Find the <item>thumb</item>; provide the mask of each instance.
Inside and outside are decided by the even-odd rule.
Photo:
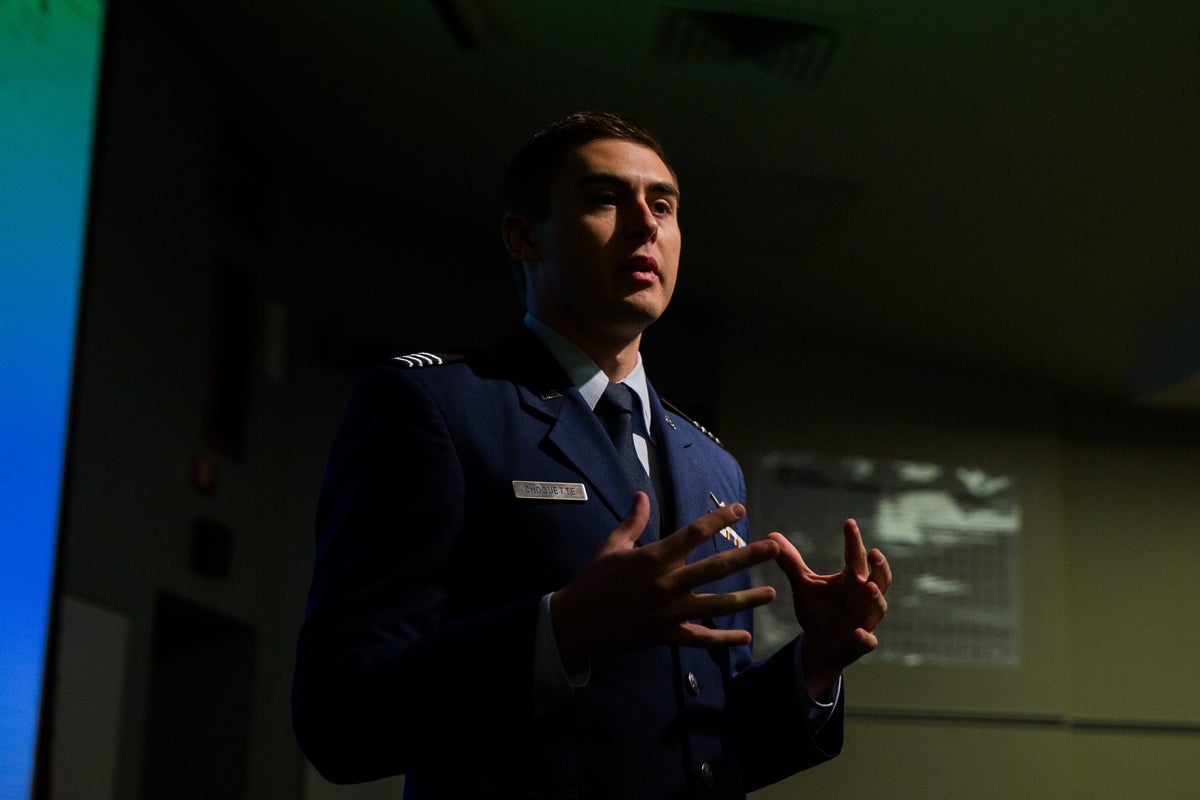
[[[631,508],[620,524],[610,535],[602,548],[602,552],[609,552],[615,550],[632,549],[635,543],[644,531],[649,520],[650,502],[646,492],[635,492]]]

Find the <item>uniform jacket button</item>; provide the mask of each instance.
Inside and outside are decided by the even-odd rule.
[[[694,696],[700,694],[700,685],[698,680],[693,672],[689,672],[687,675],[687,684],[689,692]]]

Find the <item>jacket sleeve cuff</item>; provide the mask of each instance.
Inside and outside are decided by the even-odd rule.
[[[550,593],[541,598],[537,618],[533,660],[534,672],[533,677],[534,716],[542,716],[565,707],[571,703],[576,689],[585,686],[590,678],[590,662],[585,662],[580,669],[568,671],[559,654],[552,623],[550,609]]]

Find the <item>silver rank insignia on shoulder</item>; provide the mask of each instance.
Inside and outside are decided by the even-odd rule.
[[[424,351],[392,357],[391,362],[402,368],[415,368],[440,365],[462,360],[463,356],[459,354],[443,353],[436,353]]]
[[[663,407],[679,418],[693,425],[696,429],[707,437],[712,441],[723,448],[723,444],[716,435],[694,420],[689,417],[676,406],[664,399],[660,397]],[[673,430],[677,430],[676,425],[670,417],[666,417],[665,421]]]

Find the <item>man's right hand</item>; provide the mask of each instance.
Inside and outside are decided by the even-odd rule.
[[[577,575],[550,598],[551,619],[561,659],[567,666],[598,651],[623,650],[665,643],[676,643],[700,647],[748,645],[752,635],[746,630],[712,629],[691,620],[724,616],[772,602],[776,592],[770,585],[722,594],[695,594],[694,589],[778,556],[779,544],[768,539],[716,554],[690,564],[683,563],[688,554],[720,531],[745,516],[745,507],[736,503],[714,510],[661,540],[639,547],[633,546],[647,524],[650,503],[645,493],[637,492],[629,513]]]

